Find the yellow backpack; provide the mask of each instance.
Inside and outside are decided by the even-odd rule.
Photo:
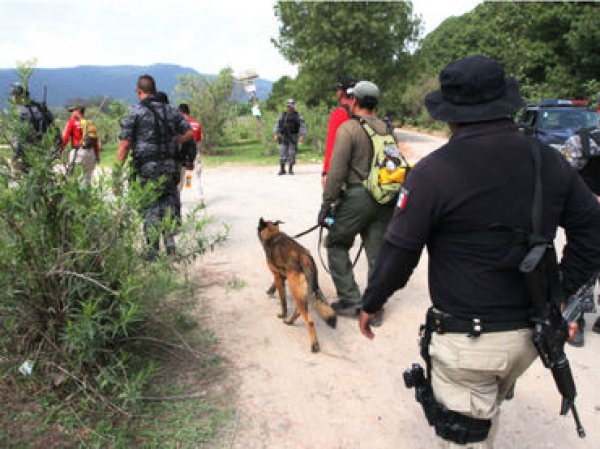
[[[81,144],[83,148],[89,149],[90,148],[94,148],[96,143],[98,139],[98,134],[96,126],[90,119],[81,118],[80,121],[82,129],[82,140]]]

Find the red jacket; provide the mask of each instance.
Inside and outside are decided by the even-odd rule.
[[[61,154],[70,139],[72,148],[77,148],[81,147],[83,136],[83,132],[80,120],[75,118],[70,118],[67,122],[62,138],[62,144],[60,150]],[[98,160],[100,151],[99,142],[97,139],[93,148]]]
[[[198,142],[201,140],[202,136],[202,129],[200,123],[196,120],[192,118],[188,115],[184,115],[184,118],[190,123],[194,136],[195,141]]]
[[[339,126],[350,118],[350,115],[347,109],[342,106],[339,106],[331,112],[329,120],[326,141],[325,154],[323,168],[323,174],[327,174],[331,159],[335,141],[335,137]]]

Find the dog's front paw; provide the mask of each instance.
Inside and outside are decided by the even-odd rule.
[[[287,317],[287,313],[279,313],[277,316],[278,318],[285,319]]]
[[[314,353],[316,353],[320,351],[320,347],[318,342],[315,342],[311,347],[311,351]]]

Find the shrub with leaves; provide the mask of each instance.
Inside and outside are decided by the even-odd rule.
[[[139,211],[156,196],[156,186],[127,181],[128,173],[124,171],[113,176],[100,176],[96,183],[88,186],[81,182],[83,176],[79,167],[67,178],[65,167],[53,148],[52,135],[46,135],[41,143],[25,143],[25,153],[31,166],[27,173],[14,172],[8,160],[0,161],[0,281],[0,376],[14,387],[21,385],[18,369],[26,361],[34,362],[30,377],[37,391],[51,390],[63,397],[83,397],[95,404],[106,405],[120,411],[141,394],[142,389],[153,373],[154,360],[139,349],[141,341],[156,341],[168,335],[169,319],[180,317],[190,296],[190,287],[180,274],[198,256],[226,238],[226,230],[213,236],[204,234],[209,217],[199,217],[200,210],[191,211],[180,234],[176,259],[164,257],[151,264],[144,260],[144,239]],[[2,122],[2,133],[28,133],[12,114]],[[128,185],[119,196],[114,196],[114,186]],[[167,220],[157,232],[176,226]]]

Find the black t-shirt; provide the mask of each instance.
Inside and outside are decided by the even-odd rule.
[[[488,321],[516,321],[528,318],[531,301],[519,267],[527,247],[509,242],[458,242],[449,236],[487,229],[490,225],[499,224],[531,233],[532,225],[532,204],[535,178],[530,139],[522,134],[509,119],[465,126],[445,145],[421,160],[407,177],[395,214],[388,228],[386,239],[393,246],[416,252],[427,246],[429,257],[429,283],[431,299],[436,308],[467,320],[476,316]],[[542,146],[543,217],[542,232],[550,241],[554,239],[557,226],[565,227],[568,241],[561,266],[566,278],[576,283],[590,265],[597,267],[600,263],[600,206],[578,175],[558,152],[547,146]]]

